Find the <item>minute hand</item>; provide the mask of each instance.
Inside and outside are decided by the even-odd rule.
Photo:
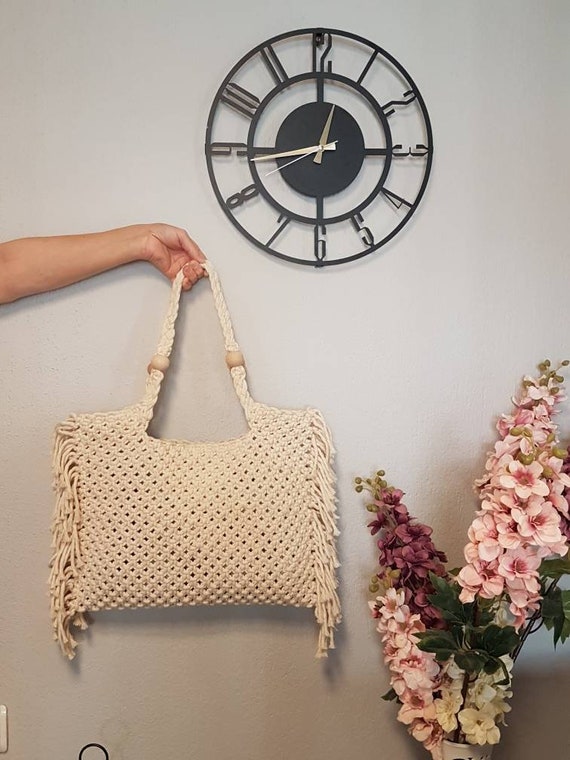
[[[336,141],[325,145],[319,145],[306,147],[288,151],[260,156],[250,159],[251,161],[255,162],[300,155],[308,155],[324,151],[336,150]]]

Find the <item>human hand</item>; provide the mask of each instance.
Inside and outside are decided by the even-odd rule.
[[[206,259],[199,247],[190,237],[184,229],[161,223],[136,226],[141,228],[140,247],[140,258],[147,260],[172,281],[182,268],[184,272],[183,289],[188,290],[202,277],[208,275],[202,264]]]

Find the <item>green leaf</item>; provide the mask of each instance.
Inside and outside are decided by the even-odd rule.
[[[539,568],[539,574],[541,578],[551,578],[558,581],[563,575],[570,574],[570,557],[567,556],[563,558],[549,559],[543,560]]]
[[[391,688],[380,698],[386,701],[392,701],[398,699],[397,694],[393,688]]]
[[[564,620],[559,632],[559,638],[562,644],[570,637],[570,590],[561,590],[561,604],[563,612]]]
[[[565,619],[560,635],[560,640],[563,644],[570,636],[570,621],[566,619]]]
[[[485,666],[487,660],[488,659],[473,651],[470,650],[466,651],[455,653],[455,664],[463,670],[472,675],[478,674]]]
[[[443,618],[448,622],[467,623],[472,619],[473,609],[473,604],[465,605],[459,600],[460,589],[457,583],[448,581],[430,572],[430,580],[435,590],[433,594],[428,595],[429,600],[441,613]]]
[[[423,651],[434,653],[437,661],[445,661],[453,654],[458,651],[458,646],[453,635],[448,631],[443,631],[429,630],[421,633],[415,634],[419,639],[418,648]]]
[[[489,657],[485,663],[483,670],[486,674],[491,675],[497,671],[497,670],[501,669],[503,664],[501,660],[495,657]]]
[[[562,590],[556,587],[545,596],[542,602],[541,609],[542,618],[547,629],[553,631],[554,646],[556,647],[559,641],[563,644],[570,636],[570,590]]]
[[[564,612],[562,602],[562,593],[560,588],[555,588],[543,597],[541,608],[541,614],[546,623],[547,619],[553,619],[561,615],[563,616]]]
[[[563,607],[564,615],[566,620],[570,620],[570,590],[562,590],[561,593],[562,609]]]
[[[498,658],[504,655],[512,653],[520,641],[520,637],[515,630],[513,626],[508,626],[502,627],[495,624],[489,624],[485,629],[482,638],[482,648],[493,657]]]

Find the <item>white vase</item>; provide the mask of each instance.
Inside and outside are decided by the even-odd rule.
[[[443,760],[491,760],[493,745],[472,745],[460,743],[456,743],[449,740],[444,739],[442,743],[442,752]]]

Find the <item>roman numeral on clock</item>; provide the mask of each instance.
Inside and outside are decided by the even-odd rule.
[[[220,100],[228,105],[232,108],[250,119],[254,116],[256,111],[260,104],[260,100],[253,94],[244,88],[234,83],[230,82],[225,88],[220,98]]]
[[[277,85],[278,85],[284,82],[289,78],[283,66],[274,49],[271,45],[268,45],[261,49],[260,53],[264,62]]]

